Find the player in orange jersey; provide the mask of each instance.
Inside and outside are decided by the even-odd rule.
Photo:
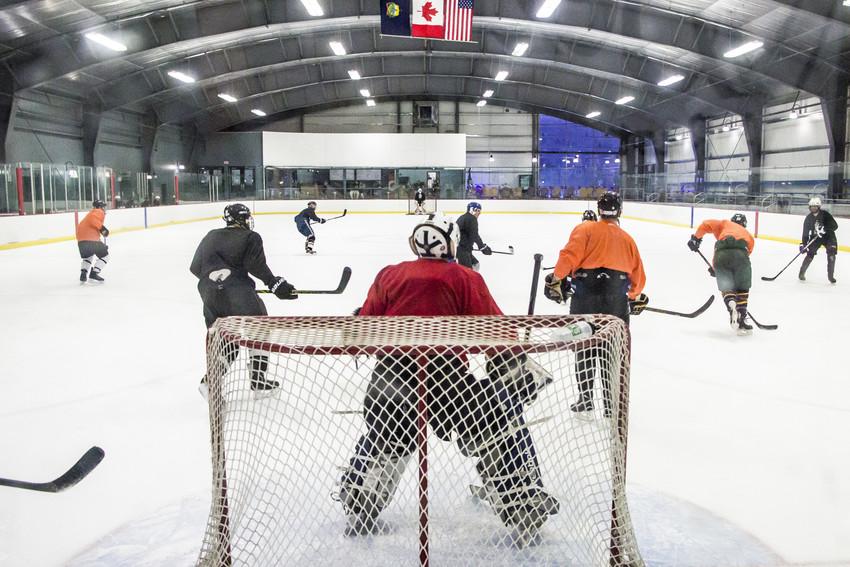
[[[740,335],[752,334],[752,326],[746,322],[749,291],[752,280],[750,256],[754,247],[754,239],[746,229],[747,221],[745,214],[737,213],[728,220],[706,220],[701,223],[696,232],[687,243],[689,248],[694,252],[698,251],[703,236],[711,232],[716,238],[713,266],[716,275],[718,288],[721,292],[730,317],[730,326]]]
[[[630,314],[639,315],[648,304],[648,297],[642,293],[646,279],[640,254],[632,237],[619,227],[619,219],[622,209],[622,202],[619,194],[608,192],[598,199],[599,222],[582,222],[574,228],[566,245],[561,251],[553,273],[547,276],[544,293],[547,298],[560,303],[572,296],[570,314],[588,314],[601,313],[617,316],[628,324]],[[579,400],[570,406],[572,411],[587,416],[593,409],[592,392],[596,362],[595,358],[580,354],[576,360],[579,394]],[[603,382],[605,417],[611,416],[609,384]]]
[[[107,263],[109,258],[107,245],[101,241],[101,236],[105,237],[109,235],[109,231],[104,225],[106,204],[102,201],[97,199],[93,201],[91,210],[76,227],[76,237],[80,254],[82,261],[79,282],[84,283],[89,279],[94,282],[105,282],[100,273]],[[94,257],[98,257],[95,263]]]

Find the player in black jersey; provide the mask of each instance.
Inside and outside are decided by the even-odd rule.
[[[457,250],[457,259],[458,263],[474,270],[478,272],[479,267],[479,263],[472,253],[474,244],[478,246],[479,251],[485,255],[491,255],[492,251],[489,246],[484,243],[481,238],[478,231],[478,216],[480,215],[482,208],[480,204],[476,202],[470,202],[467,207],[467,212],[458,218],[456,224],[460,232],[460,239]]]
[[[203,302],[203,312],[207,328],[211,327],[218,318],[239,315],[251,316],[268,314],[264,304],[257,294],[253,276],[260,280],[280,299],[296,299],[295,288],[282,277],[276,277],[267,265],[261,236],[253,230],[253,220],[250,210],[244,204],[236,203],[225,207],[223,217],[227,227],[212,230],[203,238],[196,251],[189,270],[199,279],[198,290]],[[275,388],[279,385],[276,381],[266,380],[265,376],[268,365],[268,356],[251,355],[251,390],[266,390]],[[238,356],[238,346],[226,349],[226,362],[228,367]],[[206,385],[206,376],[201,382],[201,392],[205,395]]]
[[[826,249],[828,278],[831,283],[836,283],[834,272],[838,248],[835,232],[839,226],[831,214],[827,211],[822,209],[822,202],[818,196],[809,201],[810,214],[805,217],[800,248],[800,253],[807,253],[799,272],[799,279],[805,281],[805,275],[808,268],[817,253],[818,249],[822,246]],[[815,238],[814,242],[806,248],[806,243]]]
[[[315,234],[311,226],[311,221],[317,223],[324,224],[326,220],[318,217],[315,211],[318,204],[314,201],[309,201],[307,207],[294,217],[294,221],[299,232],[306,237],[305,250],[306,254],[315,254],[314,246],[315,240]]]

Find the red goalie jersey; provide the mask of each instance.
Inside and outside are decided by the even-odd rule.
[[[503,315],[492,297],[482,277],[477,273],[456,263],[430,259],[418,259],[386,267],[378,273],[370,289],[366,300],[359,314],[363,316],[441,316],[464,315]]]

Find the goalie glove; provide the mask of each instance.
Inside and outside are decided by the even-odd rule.
[[[99,232],[104,237],[108,237],[110,233],[110,231],[104,226],[102,226]]]
[[[635,315],[640,315],[648,305],[649,299],[647,295],[641,292],[635,299],[629,301],[630,314]]]
[[[289,283],[282,277],[277,277],[268,289],[280,299],[287,300],[297,299],[298,295],[294,294],[295,287]]]
[[[571,282],[570,278],[565,278],[562,280],[556,280],[554,274],[548,274],[545,279],[544,296],[548,299],[560,304],[566,302],[572,294]]]
[[[698,251],[702,240],[701,238],[698,238],[693,234],[687,244],[689,249],[694,252]]]

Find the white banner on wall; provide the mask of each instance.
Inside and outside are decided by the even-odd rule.
[[[417,167],[436,168],[466,168],[466,134],[406,134],[364,133],[356,134],[263,132],[263,163],[265,167],[370,168],[413,168]]]

